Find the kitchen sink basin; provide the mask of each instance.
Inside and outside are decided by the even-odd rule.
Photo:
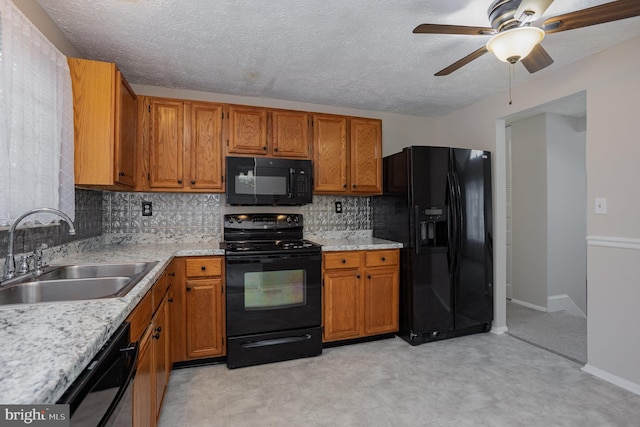
[[[132,277],[145,272],[149,264],[144,262],[131,262],[133,263],[110,264],[93,264],[69,265],[59,266],[37,277],[37,281],[45,281],[67,279],[80,279],[89,278],[112,277]]]
[[[0,287],[0,305],[13,304],[30,304],[47,302],[86,300],[121,297],[126,295],[158,262],[134,262],[132,263],[108,264],[88,264],[53,266],[47,267],[41,276],[26,275],[12,280],[8,283]]]

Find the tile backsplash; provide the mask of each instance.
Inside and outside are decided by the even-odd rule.
[[[103,230],[102,215],[103,208],[102,201],[102,192],[80,189],[76,189],[75,194],[76,215],[74,223],[76,231],[76,236],[68,236],[68,225],[62,221],[60,225],[41,226],[19,229],[15,232],[14,243],[14,253],[18,254],[33,251],[39,244],[44,243],[51,247],[74,241],[102,235]],[[6,256],[8,247],[8,231],[4,230],[0,232],[0,257]]]
[[[14,253],[31,252],[39,243],[45,243],[50,247],[105,234],[151,236],[162,237],[166,240],[222,240],[222,223],[224,214],[234,212],[257,212],[262,210],[303,213],[306,234],[312,234],[341,231],[371,230],[370,197],[322,196],[313,196],[313,203],[302,207],[266,208],[224,206],[224,194],[192,193],[155,193],[95,191],[76,189],[76,212],[75,227],[77,232],[76,236],[68,236],[66,224],[23,229],[16,231]],[[8,231],[0,231],[0,257],[5,257],[8,244]],[[152,202],[152,216],[142,216],[142,202]],[[335,205],[338,201],[342,203],[342,213],[335,213]]]

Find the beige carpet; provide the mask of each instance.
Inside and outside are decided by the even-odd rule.
[[[581,364],[587,364],[587,319],[564,312],[545,313],[507,301],[507,323],[508,333],[517,338],[567,358]]]

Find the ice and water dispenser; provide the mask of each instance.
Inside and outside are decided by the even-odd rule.
[[[448,245],[447,206],[435,207],[431,207],[415,206],[416,214],[416,236],[417,248],[424,247],[442,247]]]

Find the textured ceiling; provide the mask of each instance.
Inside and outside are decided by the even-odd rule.
[[[468,105],[488,95],[508,90],[508,65],[487,54],[446,77],[433,77],[434,73],[484,45],[489,36],[437,35],[413,34],[412,30],[421,23],[489,26],[486,12],[492,0],[347,0],[281,0],[275,1],[241,0],[37,0],[85,58],[116,62],[130,83],[247,96],[271,98],[421,116],[439,116]],[[515,68],[514,86],[552,71],[640,34],[640,16],[622,21],[548,35],[542,44],[555,60],[553,65],[531,76],[520,63]],[[556,0],[543,16],[548,17],[609,2],[605,0]]]

